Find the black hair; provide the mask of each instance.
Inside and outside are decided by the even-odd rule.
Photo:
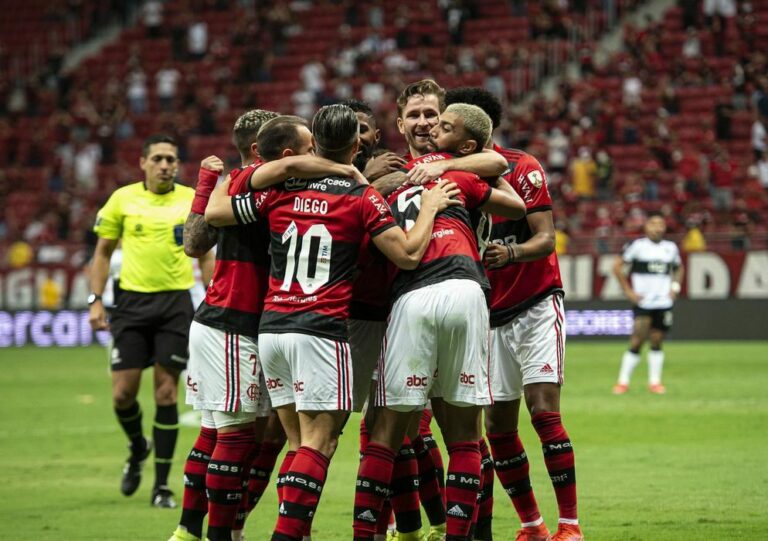
[[[496,96],[484,88],[478,87],[460,87],[447,90],[445,98],[446,105],[457,103],[466,103],[480,107],[490,118],[492,122],[492,129],[496,129],[500,125],[502,116],[502,104]]]
[[[337,160],[358,141],[359,133],[359,122],[355,113],[350,107],[340,104],[335,104],[322,107],[315,115],[312,121],[312,132],[314,136],[318,153],[327,158]]]
[[[172,136],[165,134],[155,134],[150,136],[143,142],[142,149],[142,157],[146,158],[149,154],[150,147],[155,144],[163,143],[167,143],[173,145],[174,147],[178,147],[176,140]]]

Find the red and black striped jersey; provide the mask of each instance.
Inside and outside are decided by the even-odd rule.
[[[374,245],[370,236],[366,235],[361,247],[358,263],[358,273],[353,285],[353,289],[350,318],[369,321],[387,321],[391,299],[389,283],[388,260]]]
[[[270,260],[268,252],[269,244],[269,236],[266,223],[254,223],[246,225],[219,228],[214,272],[211,282],[207,287],[206,296],[195,314],[195,321],[227,332],[257,337],[260,318],[267,287]],[[229,195],[251,193],[249,181],[251,175],[258,163],[230,171]]]
[[[263,192],[236,196],[231,202],[238,222],[247,223],[268,217],[272,260],[267,294],[260,326],[260,333],[278,333],[295,332],[335,339],[347,339],[346,321],[349,317],[353,278],[358,262],[360,247],[366,234],[373,237],[396,225],[387,202],[372,188],[345,177],[330,176],[313,179],[290,179],[279,185]]]
[[[510,264],[500,268],[487,270],[491,286],[491,326],[496,327],[506,324],[523,311],[555,292],[563,293],[562,283],[557,256],[554,252],[546,257],[534,261]],[[525,202],[527,214],[552,210],[552,201],[548,190],[545,172],[536,158],[520,150],[508,150],[494,145],[494,149],[508,160],[508,170],[503,176]],[[533,236],[526,218],[515,221],[493,215],[491,234],[491,242],[523,244]]]
[[[462,206],[452,206],[439,213],[435,219],[430,243],[418,267],[412,271],[396,270],[392,288],[394,299],[409,291],[450,279],[469,279],[477,281],[487,293],[489,285],[483,269],[473,228],[470,212],[484,204],[491,195],[492,188],[473,173],[451,170],[442,175],[441,179],[455,182],[461,191],[458,197],[462,201]],[[422,190],[435,186],[437,180],[422,186],[404,185],[388,196],[387,200],[398,223],[407,231],[416,221],[420,208]],[[406,171],[421,163],[449,159],[454,156],[446,153],[431,153],[413,160],[404,166]]]

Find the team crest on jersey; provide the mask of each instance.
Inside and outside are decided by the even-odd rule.
[[[291,179],[286,180],[284,184],[286,191],[294,191],[301,190],[305,189],[307,185],[307,179],[289,178]]]
[[[530,183],[537,188],[541,187],[543,183],[543,176],[539,170],[533,170],[528,173],[527,178]]]

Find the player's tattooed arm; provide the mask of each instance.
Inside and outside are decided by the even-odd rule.
[[[265,163],[253,171],[250,180],[251,188],[255,190],[265,189],[293,177],[298,178],[312,178],[331,175],[357,178],[357,170],[351,165],[343,164],[317,156],[309,155],[299,155],[295,156],[289,156]]]
[[[379,178],[371,183],[372,187],[385,197],[394,191],[404,183],[407,179],[406,173],[402,171],[395,171]]]
[[[427,163],[420,163],[408,172],[408,181],[413,184],[424,184],[438,178],[448,170],[460,170],[474,173],[481,177],[497,177],[506,171],[508,166],[506,159],[498,153],[490,149],[485,149],[481,152],[447,160],[438,160]]]
[[[217,243],[218,232],[217,228],[206,223],[204,215],[198,214],[194,212],[190,212],[184,225],[183,236],[183,243],[185,254],[190,257],[198,258],[204,256]]]

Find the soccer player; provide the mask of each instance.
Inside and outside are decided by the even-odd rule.
[[[202,536],[203,518],[208,514],[208,540],[229,540],[240,535],[243,526],[237,522],[239,508],[244,508],[242,485],[248,478],[250,467],[271,411],[268,394],[258,358],[257,332],[266,286],[269,263],[267,229],[261,224],[242,227],[214,228],[205,223],[204,214],[210,194],[223,168],[223,162],[214,155],[202,161],[194,201],[185,225],[184,246],[188,255],[196,256],[218,245],[214,274],[203,302],[196,312],[190,331],[190,358],[186,383],[188,403],[203,413],[201,430],[185,464],[184,474],[185,488],[181,520],[170,541],[198,541]],[[229,173],[232,193],[248,192],[250,174],[260,161],[256,153],[256,136],[262,124],[278,115],[270,111],[252,110],[239,117],[234,126],[233,139],[241,157],[242,167]],[[311,148],[296,143],[290,152],[306,154]]]
[[[429,247],[418,269],[398,272],[393,284],[394,303],[380,367],[376,404],[380,409],[359,469],[354,514],[355,540],[372,540],[384,497],[388,494],[396,453],[416,410],[419,417],[430,396],[442,397],[446,413],[443,435],[449,450],[449,464],[446,491],[448,503],[447,541],[465,540],[468,535],[478,492],[480,471],[479,434],[480,407],[491,402],[487,361],[488,314],[484,293],[488,289],[468,211],[477,208],[515,218],[523,217],[525,211],[523,203],[516,195],[493,188],[473,174],[450,170],[443,178],[457,183],[461,190],[462,206],[449,209],[436,218]],[[431,133],[432,147],[464,156],[482,151],[491,134],[491,121],[478,107],[456,103],[445,110]],[[422,185],[400,187],[388,199],[399,222],[409,228],[419,208]],[[426,154],[408,165],[448,159],[448,154]]]
[[[648,390],[653,393],[662,394],[667,391],[661,381],[664,360],[663,341],[672,324],[672,306],[680,291],[684,271],[678,248],[673,242],[663,239],[666,232],[666,223],[661,213],[650,213],[645,223],[645,236],[626,245],[621,255],[617,257],[614,266],[614,274],[620,282],[624,292],[633,305],[634,323],[628,350],[623,355],[618,380],[613,389],[614,394],[623,394],[628,391],[631,375],[640,360],[640,350],[646,339],[651,343],[648,355],[649,381]]]
[[[346,337],[353,273],[363,235],[367,232],[379,250],[400,267],[415,268],[428,244],[434,218],[438,211],[459,202],[448,198],[457,192],[442,184],[427,193],[426,203],[412,231],[407,235],[396,225],[386,202],[371,188],[357,182],[352,176],[356,170],[348,165],[350,172],[342,176],[328,175],[306,180],[291,178],[269,191],[231,199],[231,208],[239,224],[268,218],[271,232],[272,265],[269,289],[261,322],[259,338],[263,364],[272,400],[288,433],[297,413],[301,445],[284,479],[279,517],[272,540],[300,540],[315,512],[341,427],[351,408],[352,362]],[[313,133],[318,153],[335,164],[350,165],[359,148],[359,123],[354,112],[344,105],[332,105],[320,109],[313,119]],[[273,168],[269,162],[254,172],[252,186],[287,178],[276,163]],[[209,206],[206,219],[214,218],[218,213]]]
[[[116,190],[98,213],[94,230],[98,237],[92,264],[89,322],[95,330],[111,329],[114,341],[111,364],[113,403],[118,420],[130,442],[130,453],[123,470],[121,492],[127,496],[133,494],[140,484],[142,467],[152,448],[142,429],[142,412],[137,399],[143,368],[154,366],[154,395],[156,406],[153,434],[155,451],[155,480],[150,501],[152,506],[171,508],[176,505],[167,483],[178,432],[177,387],[179,374],[186,366],[188,354],[188,334],[193,312],[189,289],[194,285],[192,262],[184,253],[182,238],[184,223],[195,191],[175,182],[179,162],[176,142],[168,136],[156,135],[144,141],[139,165],[144,173],[144,180]],[[108,324],[102,297],[109,272],[110,255],[122,240],[123,264],[120,276],[121,296]],[[199,259],[205,275],[209,277],[212,258],[207,254]]]
[[[518,150],[508,150],[492,145],[509,160],[509,172],[504,176],[525,202],[527,211],[525,220],[512,220],[493,216],[490,242],[484,258],[491,287],[492,358],[494,365],[494,404],[485,409],[486,433],[492,451],[496,473],[505,490],[510,496],[522,523],[517,535],[519,541],[546,541],[549,537],[531,487],[527,457],[518,433],[520,397],[524,396],[532,423],[542,443],[545,463],[554,487],[560,515],[558,530],[552,538],[559,541],[576,541],[582,539],[577,517],[574,455],[570,441],[561,421],[559,410],[560,387],[563,382],[563,362],[565,335],[562,300],[563,294],[558,262],[554,249],[554,229],[551,201],[543,168],[533,156]],[[482,88],[461,88],[448,91],[446,101],[472,103],[489,113],[495,128],[500,124],[502,108],[496,97]],[[483,534],[479,522],[477,534]]]

